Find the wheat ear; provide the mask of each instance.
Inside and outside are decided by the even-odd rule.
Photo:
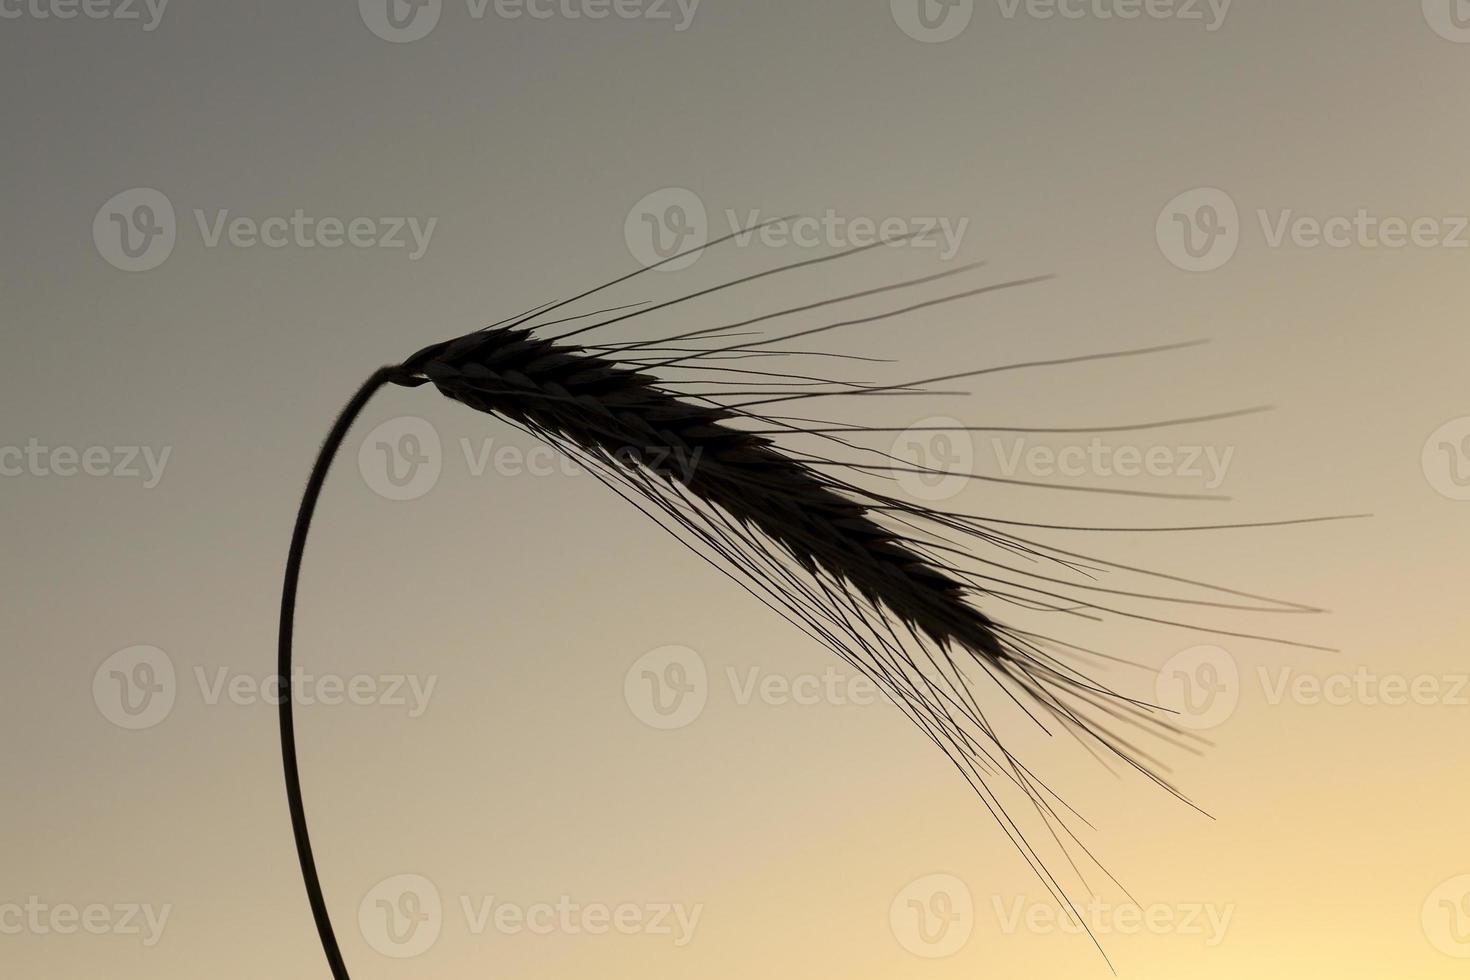
[[[322,446],[302,500],[287,562],[280,621],[280,733],[293,832],[313,915],[334,979],[348,978],[322,893],[307,828],[296,753],[290,684],[294,611],[307,533],[328,469],[355,419],[379,388],[431,385],[452,400],[509,422],[555,445],[762,601],[864,673],[951,759],[1049,890],[1075,916],[1076,908],[1002,795],[1017,794],[1071,861],[1072,846],[1087,852],[1068,825],[1074,810],[1006,748],[975,692],[972,666],[1044,729],[1055,724],[1178,796],[1157,765],[1114,729],[1131,726],[1176,743],[1188,738],[1151,707],[1094,681],[1073,662],[1091,650],[1040,633],[1006,626],[980,608],[981,601],[1087,620],[1106,615],[1233,636],[1273,639],[1133,612],[1113,604],[1123,598],[1252,612],[1311,613],[1315,608],[1105,561],[1023,538],[1009,527],[1041,526],[939,511],[866,488],[855,480],[861,474],[906,469],[884,453],[849,461],[784,449],[776,440],[798,434],[844,450],[861,450],[846,435],[869,430],[758,413],[760,405],[833,395],[912,394],[935,383],[1007,370],[1047,369],[1100,359],[1155,354],[1189,345],[1163,346],[1003,366],[900,385],[856,385],[714,363],[752,357],[792,355],[770,345],[826,330],[898,315],[990,291],[994,285],[862,318],[758,341],[724,344],[734,330],[793,311],[651,341],[594,348],[568,342],[572,336],[646,312],[645,308],[549,339],[525,324],[591,292],[418,352],[403,363],[378,370],[349,401]],[[1209,593],[1210,598],[1159,595],[1098,585],[1099,569],[1134,574]],[[657,375],[681,368],[736,373],[745,390],[711,392]],[[1103,430],[1189,424],[1233,417],[1234,412]],[[869,296],[935,281],[937,276],[853,295]],[[776,385],[809,385],[813,391],[771,390]],[[714,340],[714,348],[672,346]],[[801,311],[853,298],[845,295]]]

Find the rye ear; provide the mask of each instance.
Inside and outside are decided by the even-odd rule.
[[[596,290],[422,350],[400,364],[379,369],[354,395],[329,431],[308,481],[291,542],[282,596],[278,669],[282,691],[279,714],[283,762],[296,846],[313,914],[334,978],[348,978],[323,897],[306,824],[295,745],[291,690],[293,618],[306,539],[327,471],[355,419],[380,388],[431,386],[454,401],[517,426],[556,446],[767,605],[866,675],[948,756],[1053,895],[1082,924],[1075,906],[1011,808],[1019,802],[1071,862],[1073,847],[1088,854],[1069,825],[1076,813],[1009,750],[978,689],[981,679],[1043,730],[1067,730],[1101,758],[1118,761],[1180,797],[1150,758],[1118,733],[1132,727],[1177,744],[1195,736],[1172,725],[1166,713],[1105,686],[1081,667],[1102,657],[1069,641],[1007,624],[992,607],[1066,620],[1120,618],[1232,636],[1273,638],[1206,627],[1128,608],[1129,601],[1243,612],[1312,613],[1311,607],[1130,567],[1021,537],[1014,528],[1046,527],[943,511],[868,488],[861,477],[927,470],[861,444],[861,435],[889,431],[770,415],[769,405],[824,397],[933,395],[933,384],[1009,371],[1050,370],[1098,360],[1159,354],[1194,345],[1177,344],[1005,365],[899,384],[855,383],[744,367],[752,359],[837,356],[773,347],[818,333],[902,316],[1033,280],[987,286],[765,339],[724,343],[755,323],[920,286],[965,270],[956,270],[728,324],[630,344],[590,347],[569,340],[588,331],[775,274],[867,250],[856,249],[758,274],[657,305],[598,312],[620,314],[548,339],[535,332],[579,317],[527,325]],[[1047,430],[976,426],[981,431],[1114,432],[1214,422],[1261,410],[1248,409],[1137,425]],[[1049,489],[1153,497],[1180,496],[1102,487],[1057,486],[967,473],[968,479]],[[1170,595],[1101,584],[1105,572],[1169,585]],[[1074,531],[1139,532],[1163,528],[1069,528]],[[825,450],[788,448],[794,440]]]

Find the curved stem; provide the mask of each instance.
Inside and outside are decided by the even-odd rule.
[[[295,605],[305,545],[315,508],[331,464],[354,421],[377,390],[403,376],[403,369],[396,367],[383,367],[373,374],[342,410],[321,448],[308,481],[298,512],[286,565],[280,612],[278,667],[280,698],[278,713],[283,766],[295,843],[304,882],[322,946],[335,980],[350,980],[331,923],[323,896],[311,846],[303,803],[295,741],[291,679]]]

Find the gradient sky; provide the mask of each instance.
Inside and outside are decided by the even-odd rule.
[[[713,235],[740,218],[793,213],[950,228],[959,249],[894,249],[617,326],[615,340],[657,336],[982,260],[965,284],[1049,274],[1057,278],[833,338],[834,347],[905,363],[852,368],[890,379],[1208,337],[1212,345],[1148,360],[988,378],[965,396],[827,408],[871,424],[1101,425],[1273,404],[1273,414],[1109,440],[1108,447],[1212,450],[1226,464],[1217,482],[1179,470],[1135,479],[1095,471],[1055,481],[1230,496],[1231,502],[1176,503],[971,485],[941,502],[978,514],[1063,523],[1188,523],[1372,512],[1371,521],[1205,535],[1047,538],[1137,564],[1330,608],[1331,616],[1215,621],[1339,648],[1330,654],[1140,625],[1108,630],[1098,641],[1167,674],[1205,642],[1229,705],[1208,719],[1202,756],[1154,746],[1211,820],[1088,759],[1032,746],[1096,829],[1084,838],[1160,928],[1130,929],[1119,889],[1100,887],[1102,945],[1124,978],[1460,977],[1470,952],[1464,536],[1470,528],[1470,337],[1464,96],[1470,77],[1470,6],[1461,1],[1185,4],[963,2],[929,33],[911,1],[624,3],[631,17],[569,17],[592,6],[434,3],[392,28],[382,5],[95,2],[0,1],[0,157],[6,177],[0,416],[8,681],[0,695],[6,816],[0,861],[0,961],[13,976],[166,979],[325,976],[292,849],[270,703],[280,569],[300,486],[332,414],[371,370],[421,347],[638,268],[647,213],[672,223],[697,200]],[[305,671],[369,685],[368,702],[300,708],[301,762],[323,881],[354,977],[1108,977],[1092,943],[1049,924],[1046,894],[948,763],[891,707],[822,694],[814,705],[741,694],[750,677],[820,678],[836,661],[587,478],[547,466],[526,437],[421,389],[380,395],[333,471],[306,567],[296,655]],[[655,300],[848,244],[844,231],[817,243],[739,244],[628,285],[611,302]],[[437,940],[413,958],[382,956],[374,889],[408,874],[430,882],[443,904]],[[638,664],[690,650],[707,672],[702,713],[672,731],[650,727],[636,703]],[[486,902],[522,910],[563,899],[581,909],[634,909],[636,934],[477,927]],[[374,447],[430,431],[440,442],[434,486],[387,500]],[[174,701],[154,718],[119,713],[113,670],[135,680],[142,663]],[[967,466],[996,475],[1018,445],[976,436]],[[939,892],[960,919],[923,933],[908,916]],[[699,913],[689,943],[651,922],[662,907]],[[97,911],[98,936],[26,906]],[[1120,669],[1106,676],[1152,698],[1152,676]],[[474,472],[487,440],[509,460]],[[1020,450],[1076,446],[1075,438],[1030,439]],[[168,916],[150,943],[145,911]]]

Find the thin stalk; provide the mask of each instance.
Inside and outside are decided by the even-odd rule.
[[[403,379],[404,373],[401,367],[382,367],[369,378],[346,405],[332,427],[320,450],[310,475],[298,512],[286,565],[281,603],[278,652],[279,722],[283,767],[295,844],[306,889],[322,947],[335,980],[350,980],[327,910],[311,846],[303,802],[296,748],[291,684],[294,613],[305,546],[313,515],[330,466],[353,423],[374,394],[385,385]]]

